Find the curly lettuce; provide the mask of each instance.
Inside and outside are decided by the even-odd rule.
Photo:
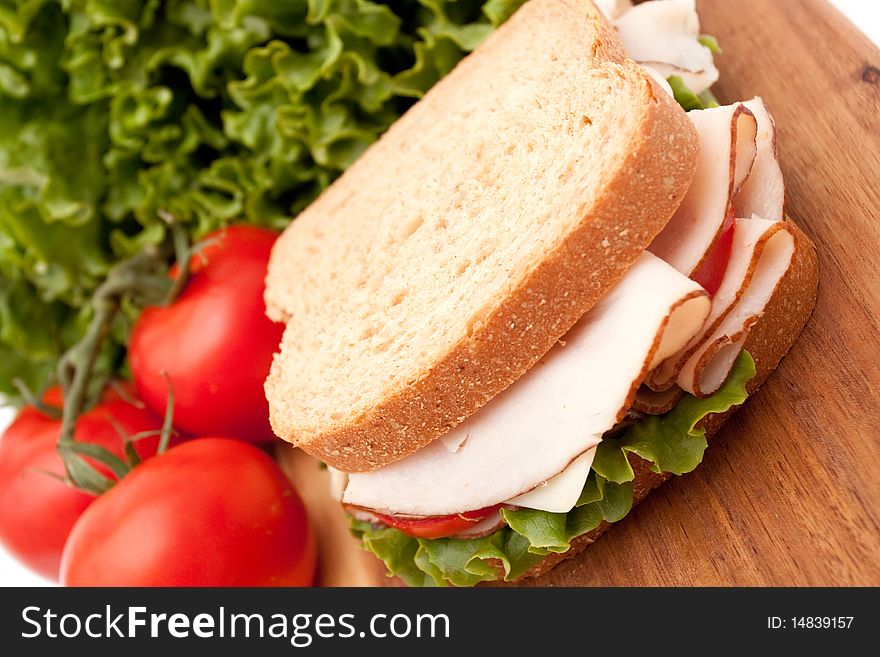
[[[109,268],[119,260],[166,237],[158,210],[168,211],[187,226],[194,239],[235,220],[281,229],[410,106],[522,4],[523,0],[285,0],[127,0],[109,3],[84,0],[0,0],[0,392],[10,393],[14,375],[37,386],[62,351],[80,336],[89,312],[87,300]],[[126,330],[115,331],[116,367],[123,367]]]
[[[352,531],[362,539],[363,546],[386,564],[389,576],[397,576],[411,586],[472,586],[480,582],[517,579],[550,553],[566,553],[574,539],[596,529],[603,521],[612,523],[624,518],[632,507],[634,473],[630,461],[632,453],[651,463],[654,472],[680,475],[693,470],[701,461],[707,445],[703,423],[710,415],[723,413],[743,403],[748,395],[746,385],[755,375],[755,364],[750,354],[742,351],[723,386],[708,399],[700,399],[687,395],[666,415],[648,417],[629,428],[619,436],[603,440],[598,449],[592,468],[576,506],[567,513],[552,513],[529,509],[501,510],[507,526],[486,537],[466,540],[450,538],[433,540],[412,538],[394,529],[358,520],[352,520]]]

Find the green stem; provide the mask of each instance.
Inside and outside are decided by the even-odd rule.
[[[162,374],[166,379],[168,386],[168,392],[166,404],[166,410],[160,434],[160,438],[157,450],[157,454],[163,454],[168,448],[173,431],[174,396],[173,389],[173,385],[170,377],[167,372],[163,371]]]
[[[140,295],[149,304],[159,303],[169,292],[167,280],[164,274],[170,251],[167,247],[160,249],[148,249],[116,265],[109,271],[105,280],[97,289],[92,300],[93,315],[81,340],[64,353],[58,362],[56,376],[63,390],[64,400],[57,450],[64,460],[68,478],[74,485],[94,493],[100,493],[112,486],[112,481],[97,472],[80,456],[84,454],[105,464],[119,477],[125,463],[112,454],[95,446],[86,446],[75,441],[76,422],[88,405],[90,385],[93,381],[94,367],[106,337],[120,311],[123,300],[126,296]],[[188,257],[189,249],[185,231],[175,223],[171,223],[175,254]]]
[[[109,330],[119,306],[112,301],[104,299],[94,305],[94,315],[82,340],[62,356],[58,366],[59,371],[58,376],[59,380],[69,382],[68,388],[64,390],[64,406],[62,414],[62,425],[58,443],[59,447],[73,442],[77,419],[84,409],[93,367],[104,338]]]
[[[109,385],[123,401],[139,409],[145,409],[146,405],[140,400],[131,395],[124,385],[118,381],[111,381]]]
[[[22,379],[15,377],[11,382],[18,392],[25,404],[33,407],[46,416],[53,419],[61,419],[62,415],[62,410],[43,401],[43,391],[37,394],[33,393]]]
[[[192,256],[192,246],[185,230],[170,213],[159,210],[160,217],[168,223],[171,232],[175,258],[178,266],[177,275],[162,304],[166,306],[171,305],[177,298],[185,287],[190,277],[190,260]]]

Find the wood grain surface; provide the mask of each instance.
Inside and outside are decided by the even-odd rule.
[[[316,459],[284,443],[278,443],[276,457],[284,471],[295,485],[307,508],[317,538],[319,555],[318,571],[316,584],[320,586],[380,586],[390,581],[385,575],[385,565],[360,547],[362,543],[349,532],[348,517],[342,510],[339,503],[331,497],[329,475]]]
[[[725,52],[716,58],[722,77],[714,89],[723,103],[763,95],[776,121],[780,154],[787,185],[787,212],[805,229],[818,247],[821,275],[818,305],[801,338],[773,376],[711,442],[703,464],[693,473],[667,482],[586,551],[526,585],[880,585],[880,293],[880,52],[824,0],[698,0],[703,32],[716,35]],[[332,563],[347,562],[327,583],[372,585],[382,583],[381,573],[353,543],[327,538],[323,550],[337,550]],[[317,493],[313,502],[319,523],[339,523],[338,505]]]

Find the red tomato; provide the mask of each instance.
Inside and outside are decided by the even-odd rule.
[[[434,539],[456,535],[471,528],[477,523],[483,520],[500,509],[501,504],[481,509],[453,515],[430,517],[418,517],[392,516],[376,514],[376,518],[386,525],[416,538]]]
[[[169,385],[162,372],[166,372],[172,381],[175,400],[174,425],[192,435],[224,435],[257,443],[275,440],[268,421],[268,405],[262,388],[280,341],[284,326],[272,322],[266,317],[263,293],[268,260],[277,235],[269,230],[247,226],[225,228],[209,237],[217,240],[191,263],[192,276],[181,295],[171,306],[146,308],[135,324],[129,346],[129,358],[134,381],[140,396],[156,412],[164,412]]]
[[[723,224],[719,236],[702,263],[692,277],[694,281],[700,284],[711,296],[715,295],[720,286],[727,268],[731,254],[732,248],[735,224],[732,212],[729,212]]]
[[[47,577],[57,579],[64,544],[76,520],[95,498],[72,487],[46,474],[64,475],[64,466],[55,448],[61,423],[27,406],[19,414],[0,439],[0,540],[7,549],[30,568]],[[157,416],[122,399],[114,392],[108,391],[101,403],[80,417],[75,435],[77,440],[101,445],[121,456],[123,451],[121,438],[113,422],[128,435],[161,428],[162,421]],[[158,436],[136,441],[136,448],[142,459],[154,455],[158,444]],[[61,405],[60,392],[56,389],[47,394],[46,403]],[[106,476],[110,474],[105,468],[99,467]]]
[[[61,582],[70,586],[309,586],[313,581],[316,562],[316,547],[303,503],[275,462],[258,448],[237,440],[222,438],[203,438],[182,444],[139,466],[88,508],[73,529],[62,557]]]

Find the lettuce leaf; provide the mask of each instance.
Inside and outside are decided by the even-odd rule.
[[[723,52],[716,38],[712,35],[707,34],[703,34],[698,37],[699,43],[705,47],[710,50],[713,55],[720,54]]]
[[[675,100],[685,111],[690,111],[696,109],[705,109],[718,107],[719,103],[711,91],[706,90],[697,95],[689,89],[680,76],[670,76],[667,81],[672,89]]]
[[[704,428],[697,425],[706,417],[713,414],[720,414],[742,403],[747,396],[746,384],[755,374],[755,365],[751,355],[744,351],[738,358],[730,375],[724,385],[713,395],[706,399],[700,399],[688,394],[668,413],[662,416],[649,416],[631,427],[619,438],[610,438],[600,443],[592,468],[612,481],[632,481],[632,470],[622,466],[622,460],[629,466],[626,453],[632,453],[653,464],[651,469],[657,473],[665,472],[680,475],[693,471],[700,463],[707,445]]]
[[[395,529],[352,519],[352,532],[363,541],[364,547],[386,563],[389,576],[397,576],[411,586],[472,586],[480,582],[516,579],[550,553],[566,553],[574,539],[593,530],[603,522],[616,522],[626,516],[632,506],[634,473],[628,455],[634,454],[650,462],[654,471],[681,474],[692,471],[701,461],[707,445],[705,431],[700,425],[711,415],[725,412],[743,403],[748,395],[745,384],[755,376],[755,364],[750,354],[742,351],[722,388],[706,400],[687,395],[668,413],[662,416],[648,417],[626,430],[621,437],[604,439],[599,447],[589,476],[575,508],[567,513],[552,513],[529,509],[501,510],[507,526],[486,537],[465,540],[452,538],[428,540],[410,537]]]

